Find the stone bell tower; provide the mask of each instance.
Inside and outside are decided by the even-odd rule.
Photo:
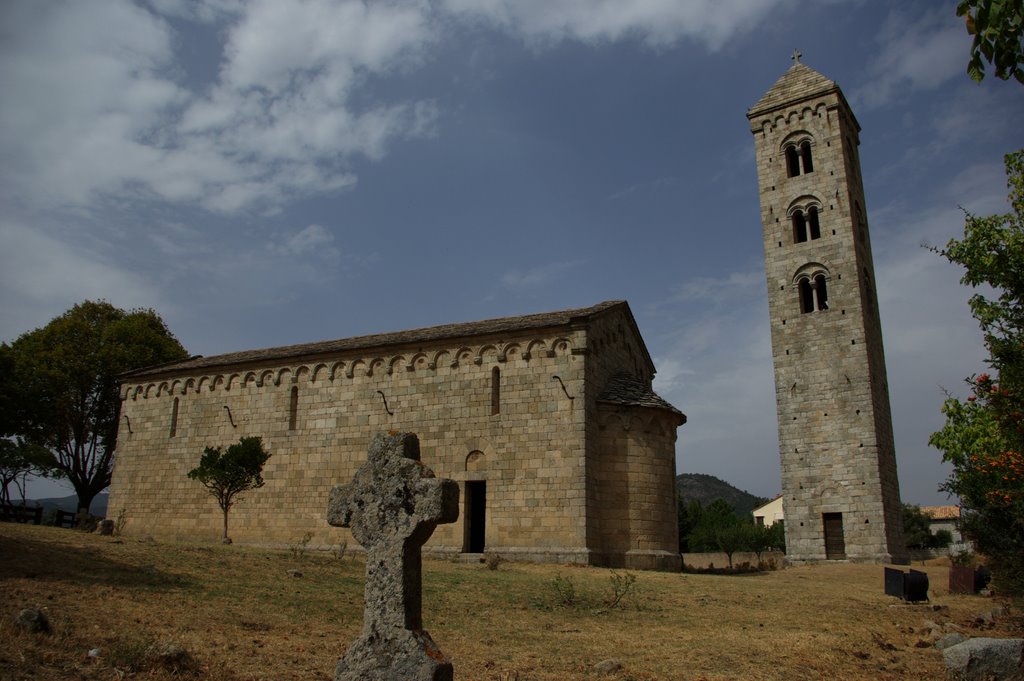
[[[788,560],[795,562],[841,559],[854,561],[903,562],[906,554],[902,537],[901,511],[884,355],[858,150],[860,127],[837,84],[800,62],[800,53],[794,53],[794,63],[747,113],[755,140],[775,377],[784,510]]]

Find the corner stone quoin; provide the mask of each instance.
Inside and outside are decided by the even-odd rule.
[[[327,519],[330,525],[351,528],[353,536],[366,550],[364,622],[362,634],[349,648],[335,669],[335,681],[369,680],[452,681],[454,668],[422,627],[422,606],[421,549],[438,524],[455,522],[458,518],[459,488],[455,480],[435,478],[434,472],[420,462],[419,444],[415,433],[377,433],[370,444],[366,463],[358,470],[350,484],[334,486],[329,497]]]

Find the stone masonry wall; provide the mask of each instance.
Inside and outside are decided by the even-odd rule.
[[[667,569],[678,568],[675,504],[675,414],[645,407],[598,405],[596,398],[610,377],[623,373],[650,383],[654,370],[632,318],[620,309],[607,311],[565,328],[430,342],[423,346],[389,346],[295,359],[215,367],[202,373],[173,373],[123,386],[123,419],[109,505],[113,513],[126,512],[128,533],[171,539],[218,539],[221,525],[221,510],[200,484],[186,478],[206,446],[230,445],[243,436],[260,435],[272,455],[264,470],[265,487],[246,493],[231,511],[228,534],[236,541],[281,547],[298,544],[309,532],[311,548],[353,541],[347,530],[327,526],[325,515],[327,496],[334,483],[350,479],[365,459],[367,445],[374,432],[392,430],[415,432],[419,436],[422,461],[440,475],[460,482],[463,507],[458,522],[438,528],[425,551],[445,555],[468,551],[466,483],[483,481],[486,487],[485,549],[512,558]]]
[[[858,126],[837,88],[815,97],[802,99],[750,118],[757,153],[776,390],[788,558],[794,562],[825,559],[824,513],[841,513],[847,559],[889,561],[903,554],[899,515],[899,498],[882,340],[859,162],[856,156]],[[801,275],[826,274],[829,309],[802,313],[797,281]],[[819,205],[821,237],[796,244],[790,213],[793,206]],[[811,139],[814,169],[789,178],[782,146],[794,138]]]
[[[367,445],[374,432],[392,430],[414,431],[420,437],[422,460],[442,478],[487,480],[486,547],[510,557],[587,561],[583,401],[568,400],[553,375],[559,375],[570,392],[583,393],[585,336],[580,329],[562,335],[474,340],[463,347],[452,342],[434,347],[392,349],[386,355],[352,354],[284,365],[240,367],[222,373],[172,377],[158,383],[125,385],[122,423],[110,500],[111,512],[127,511],[127,533],[175,539],[217,539],[222,517],[214,499],[185,473],[196,465],[205,445],[229,445],[242,436],[261,435],[272,456],[264,469],[265,487],[246,494],[230,513],[229,533],[236,541],[283,546],[297,543],[308,531],[313,534],[311,546],[328,546],[351,540],[347,530],[328,527],[324,516],[331,485],[351,478],[365,459]],[[439,527],[427,548],[452,554],[464,549],[464,512],[456,523]],[[491,382],[496,368],[500,375],[499,413],[493,413]],[[298,390],[294,428],[289,428],[292,389]],[[176,430],[170,435],[175,400],[178,404]]]

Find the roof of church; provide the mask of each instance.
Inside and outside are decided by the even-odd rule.
[[[841,93],[837,84],[813,69],[801,63],[797,62],[787,70],[747,113],[748,119],[794,102],[812,98],[834,91]]]
[[[220,366],[257,363],[275,360],[329,354],[345,351],[377,347],[423,343],[453,338],[479,336],[570,325],[584,322],[597,315],[616,308],[622,308],[635,328],[635,321],[626,301],[605,301],[594,306],[518,316],[442,325],[416,329],[309,343],[236,352],[207,357],[195,356],[182,361],[144,368],[122,374],[121,379],[181,372]]]
[[[686,423],[686,416],[676,408],[658,395],[643,381],[627,374],[617,374],[611,378],[606,386],[596,399],[600,402],[630,406],[638,406],[656,408],[671,411],[681,416],[681,425]]]

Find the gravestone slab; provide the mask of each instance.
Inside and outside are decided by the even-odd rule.
[[[330,494],[327,516],[328,524],[351,528],[353,536],[366,550],[366,570],[363,632],[339,662],[335,671],[335,681],[377,680],[450,681],[453,677],[453,667],[422,627],[422,604],[421,549],[438,524],[455,522],[458,517],[459,486],[454,480],[436,478],[432,470],[420,463],[418,439],[413,433],[377,433],[369,446],[367,461],[358,471],[350,484],[335,486]]]

